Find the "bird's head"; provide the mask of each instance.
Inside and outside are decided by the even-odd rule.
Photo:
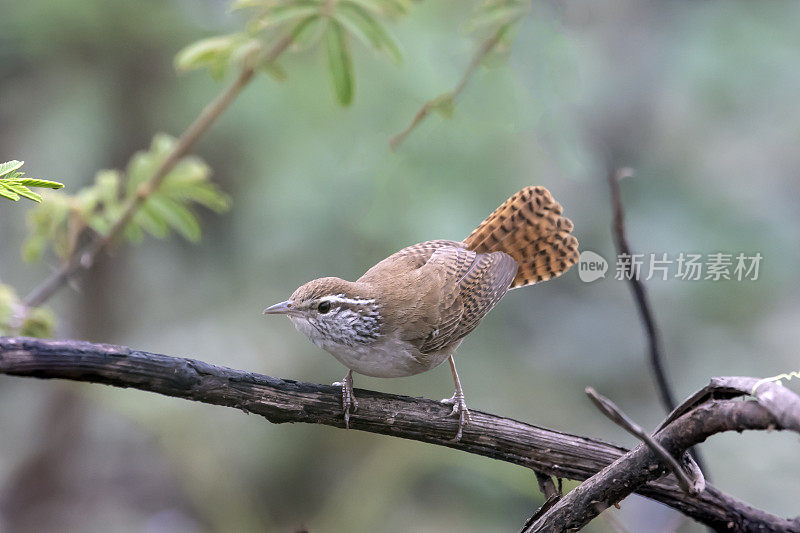
[[[289,299],[266,308],[263,314],[284,314],[289,317],[297,329],[317,345],[325,349],[341,346],[353,346],[372,343],[380,336],[381,322],[380,307],[366,284],[349,282],[335,277],[326,277],[311,281],[299,287]]]

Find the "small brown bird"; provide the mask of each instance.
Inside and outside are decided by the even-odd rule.
[[[455,440],[459,440],[469,415],[453,356],[464,337],[472,331],[509,289],[529,285],[561,275],[578,261],[578,240],[571,234],[573,223],[562,215],[562,208],[543,186],[524,188],[504,202],[463,241],[435,240],[408,246],[376,264],[354,283],[331,276],[314,280],[298,288],[289,299],[265,309],[264,314],[286,314],[298,330],[318,346],[327,351],[349,369],[342,382],[333,384],[342,386],[344,420],[348,429],[351,408],[355,411],[358,405],[353,392],[353,372],[375,377],[398,377],[414,375],[436,367],[448,358],[455,383],[454,397],[441,401],[453,405],[453,416],[459,416],[459,427]]]

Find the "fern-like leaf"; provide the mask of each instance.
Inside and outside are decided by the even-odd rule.
[[[42,197],[38,194],[30,190],[30,187],[57,189],[61,189],[64,185],[58,182],[48,180],[28,178],[24,178],[24,173],[17,171],[25,163],[21,161],[13,160],[0,164],[0,196],[16,202],[22,197],[27,198],[38,203],[42,202]]]

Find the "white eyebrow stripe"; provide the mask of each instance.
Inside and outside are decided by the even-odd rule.
[[[344,294],[339,294],[334,296],[329,296],[321,298],[322,301],[327,301],[331,303],[350,304],[358,305],[375,303],[375,299],[348,298],[344,297]]]

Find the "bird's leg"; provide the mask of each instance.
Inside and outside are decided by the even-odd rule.
[[[452,404],[453,408],[451,415],[459,415],[459,424],[458,431],[453,441],[457,442],[461,439],[464,425],[471,422],[470,412],[467,408],[463,391],[455,365],[452,353],[449,357],[449,362],[454,380],[455,386],[455,393],[451,398],[441,400],[441,403]]]
[[[349,429],[349,423],[351,407],[354,413],[358,407],[358,403],[354,395],[353,388],[353,381],[352,370],[349,370],[348,372],[341,382],[334,382],[332,386],[342,386],[342,402],[344,418],[346,429]]]

